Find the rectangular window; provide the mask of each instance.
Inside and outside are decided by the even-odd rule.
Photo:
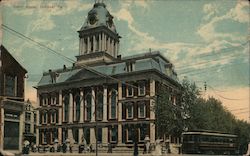
[[[138,87],[138,95],[140,96],[144,96],[145,94],[145,82],[139,82]]]
[[[62,130],[62,142],[66,142],[65,141],[68,137],[68,130],[64,128]]]
[[[79,139],[79,130],[77,128],[73,128],[72,132],[73,130],[73,137],[76,143],[78,143]]]
[[[128,87],[127,85],[127,97],[132,97],[133,95],[133,88],[130,84]]]
[[[54,143],[55,139],[59,138],[58,137],[58,131],[55,127],[52,132],[52,135],[51,140],[52,138],[51,142]]]
[[[128,104],[127,105],[127,119],[132,119],[133,117],[133,105],[134,104],[130,103]]]
[[[42,134],[43,141],[42,142],[43,144],[47,144],[47,134],[48,133],[44,132]]]
[[[131,128],[127,128],[126,133],[127,138],[126,136],[126,142],[133,142],[133,129]]]
[[[25,127],[25,133],[30,133],[30,124],[27,124],[26,122]]]
[[[17,83],[16,85],[17,81],[17,77],[15,76],[6,75],[5,78],[5,95],[10,96],[16,96],[16,92],[17,86],[16,88]]]
[[[110,141],[114,143],[115,142],[117,142],[117,137],[118,139],[117,132],[117,127],[113,127],[115,128],[111,128],[110,133],[111,133],[110,137],[111,135]]]
[[[27,122],[31,121],[31,113],[27,112],[25,112],[25,121],[29,121]]]
[[[97,139],[98,143],[102,143],[102,128],[98,128],[97,135],[98,136],[97,138],[98,140]]]
[[[142,124],[139,129],[139,139],[140,141],[144,141],[144,140],[147,134],[148,135],[147,133],[148,131],[148,125],[146,124]]]
[[[146,114],[146,110],[145,103],[143,102],[141,103],[139,103],[138,106],[138,117],[141,118],[145,118]]]

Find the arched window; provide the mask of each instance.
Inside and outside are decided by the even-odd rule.
[[[100,91],[97,95],[97,104],[96,108],[97,106],[96,111],[96,116],[97,120],[102,120],[103,118],[103,93],[101,92]]]
[[[85,112],[86,116],[86,120],[91,120],[91,104],[92,98],[91,94],[87,94],[86,97],[86,114]]]
[[[76,106],[75,104],[76,108],[76,113],[75,111],[76,115],[75,118],[76,116],[76,121],[79,121],[80,119],[80,110],[81,106],[80,105],[81,99],[79,95],[78,94],[75,98],[75,102]]]
[[[64,103],[64,121],[67,122],[69,118],[69,96],[67,95],[66,94],[63,101]]]
[[[112,90],[111,95],[111,113],[110,117],[113,119],[116,118],[116,108],[117,96],[117,92],[114,90]]]

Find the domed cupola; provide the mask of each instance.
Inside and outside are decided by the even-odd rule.
[[[94,4],[93,8],[88,12],[88,16],[80,30],[78,31],[79,35],[79,56],[77,56],[76,55],[77,59],[76,65],[79,65],[83,63],[85,64],[92,65],[100,64],[112,62],[117,60],[118,53],[119,47],[119,38],[121,38],[117,32],[113,21],[113,17],[106,8],[106,4],[99,2]]]
[[[113,21],[113,17],[106,8],[106,5],[103,3],[95,3],[93,9],[88,12],[88,16],[84,24],[81,29],[82,30],[86,29],[93,28],[101,26],[105,26],[114,32],[116,32],[116,29]]]

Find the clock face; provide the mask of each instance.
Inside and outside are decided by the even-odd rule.
[[[95,15],[94,14],[90,14],[92,15],[89,15],[89,23],[92,25],[96,23],[97,19]]]
[[[107,22],[108,26],[111,28],[113,24],[113,22],[112,18],[109,18]]]

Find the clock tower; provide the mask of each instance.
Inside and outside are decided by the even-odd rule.
[[[121,38],[117,32],[113,21],[113,17],[106,8],[105,4],[101,2],[97,2],[89,12],[84,24],[78,32],[79,34],[79,56],[76,56],[77,60],[76,65],[86,64],[87,65],[97,65],[104,64],[116,61],[117,59],[118,54],[119,50],[119,39]]]

